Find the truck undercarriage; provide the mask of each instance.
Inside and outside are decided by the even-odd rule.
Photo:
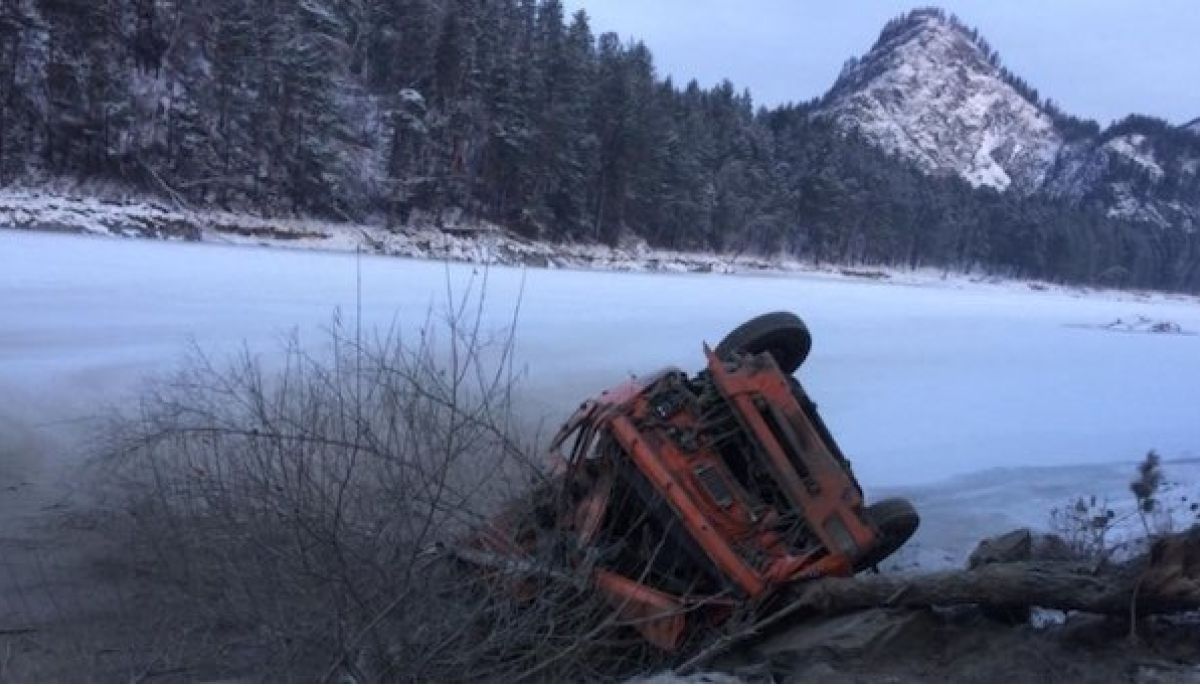
[[[583,403],[550,442],[550,477],[528,496],[513,502],[471,539],[471,548],[502,560],[550,560],[557,566],[584,571],[621,617],[662,650],[677,651],[695,627],[720,623],[742,609],[767,607],[792,585],[824,576],[848,576],[875,565],[902,545],[916,529],[918,517],[906,500],[886,500],[868,507],[849,464],[794,373],[806,356],[811,342],[802,321],[789,313],[773,313],[753,319],[726,337],[714,350],[704,345],[706,367],[692,376],[675,367],[630,380]]]

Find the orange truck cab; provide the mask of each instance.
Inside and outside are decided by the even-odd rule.
[[[571,540],[567,562],[578,569],[586,565],[594,583],[621,616],[653,644],[665,650],[678,650],[693,624],[720,622],[741,605],[765,601],[788,585],[827,575],[846,576],[873,566],[897,549],[915,531],[918,516],[906,500],[887,500],[868,508],[852,470],[793,373],[806,356],[811,342],[802,321],[789,313],[771,313],[747,322],[713,349],[705,346],[706,368],[693,376],[674,368],[631,380],[583,403],[550,442],[553,489],[527,525]],[[511,555],[528,553],[530,528],[513,520],[511,511],[489,527],[485,548]]]

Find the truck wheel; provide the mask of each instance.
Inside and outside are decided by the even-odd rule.
[[[811,336],[803,321],[791,312],[774,312],[755,317],[733,330],[717,345],[715,351],[718,356],[724,358],[736,352],[752,354],[769,353],[783,372],[790,375],[801,365],[808,355],[811,348]]]
[[[914,534],[919,524],[919,517],[913,505],[907,499],[893,498],[879,501],[865,508],[865,515],[878,529],[881,536],[875,547],[856,562],[854,568],[856,572],[873,568],[895,552]]]

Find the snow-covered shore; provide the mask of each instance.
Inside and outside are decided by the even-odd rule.
[[[161,239],[354,252],[358,249],[381,255],[475,263],[554,268],[586,268],[617,271],[732,272],[797,269],[800,264],[749,256],[728,256],[655,250],[638,241],[619,248],[590,243],[556,244],[526,239],[488,222],[448,221],[440,229],[431,222],[418,220],[407,226],[388,228],[382,223],[357,223],[263,217],[244,213],[177,209],[158,201],[101,199],[97,197],[27,190],[0,190],[0,227],[124,237]]]
[[[172,208],[159,200],[110,198],[67,192],[24,189],[0,189],[0,229],[17,229],[125,238],[139,238],[340,252],[361,252],[387,256],[492,265],[650,273],[792,274],[833,279],[978,290],[1062,291],[1074,295],[1101,293],[1113,299],[1144,301],[1160,298],[1200,302],[1199,296],[1110,290],[1003,278],[991,275],[949,272],[932,268],[907,269],[818,265],[786,255],[769,256],[676,251],[653,248],[636,239],[615,247],[597,243],[554,243],[528,239],[489,222],[447,221],[440,227],[420,218],[405,226],[387,227],[382,220],[376,223],[332,222],[312,219],[272,218],[237,212]]]

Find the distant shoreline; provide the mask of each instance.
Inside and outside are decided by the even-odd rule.
[[[988,287],[1073,294],[1107,294],[1133,298],[1159,297],[1200,301],[1197,295],[1144,289],[1122,289],[1050,283],[975,272],[963,272],[930,267],[911,269],[871,265],[816,264],[787,255],[768,256],[675,251],[653,248],[639,239],[616,247],[592,243],[556,243],[528,239],[489,222],[454,221],[439,228],[430,221],[419,221],[389,229],[381,224],[266,217],[230,211],[171,209],[159,201],[105,198],[86,194],[26,189],[0,190],[0,230],[48,232],[115,238],[135,238],[223,245],[297,249],[344,253],[359,250],[371,255],[487,265],[632,273],[787,276],[792,275],[915,286]]]

